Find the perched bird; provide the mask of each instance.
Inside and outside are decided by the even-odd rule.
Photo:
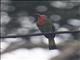
[[[37,15],[37,25],[41,32],[44,33],[52,33],[56,30],[55,29],[53,25],[53,22],[52,21],[48,19],[46,15]],[[48,38],[49,44],[49,48],[50,50],[57,49],[56,45],[54,40],[55,34],[49,34],[44,36],[47,38]]]

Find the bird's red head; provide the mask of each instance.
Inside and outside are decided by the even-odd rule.
[[[45,15],[42,15],[38,16],[38,23],[39,25],[43,25],[45,23],[46,17]]]

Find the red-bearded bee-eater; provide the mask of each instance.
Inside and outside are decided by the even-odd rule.
[[[41,32],[44,33],[53,33],[55,31],[55,27],[53,26],[53,22],[46,17],[46,15],[38,15],[37,18],[37,25]],[[49,48],[50,50],[57,49],[56,45],[54,40],[55,34],[46,34],[48,35],[44,35],[47,39],[48,37],[49,44]]]

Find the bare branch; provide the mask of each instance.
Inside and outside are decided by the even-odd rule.
[[[7,36],[0,36],[0,38],[16,38],[21,37],[25,37],[38,36],[43,35],[54,34],[58,34],[71,33],[80,33],[80,31],[60,31],[60,32],[48,33],[41,33],[31,34],[23,35],[19,35]]]

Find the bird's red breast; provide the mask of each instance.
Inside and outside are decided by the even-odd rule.
[[[38,18],[38,25],[43,25],[45,23],[46,17],[45,15],[40,15]]]

